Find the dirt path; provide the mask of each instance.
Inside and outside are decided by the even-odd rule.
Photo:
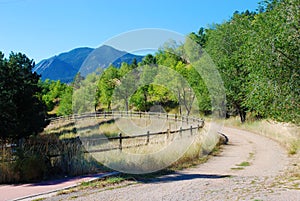
[[[121,188],[99,192],[99,190],[83,191],[49,198],[49,200],[62,200],[72,198],[72,200],[169,200],[277,200],[291,200],[300,201],[300,191],[291,189],[285,186],[285,183],[280,180],[280,175],[283,175],[291,162],[287,155],[285,150],[275,142],[267,138],[248,132],[230,128],[227,128],[222,131],[229,137],[230,141],[229,145],[225,146],[220,156],[211,158],[208,162],[195,168],[177,172],[176,174],[164,176],[147,183],[140,183]]]
[[[13,185],[0,185],[0,201],[13,200],[33,200],[38,198],[36,197],[41,197],[55,195],[56,195],[58,190],[59,192],[60,190],[72,188],[83,182],[87,182],[95,180],[101,178],[118,174],[117,172],[112,172],[110,173],[102,173],[83,176],[68,178],[58,179],[56,180],[46,181],[38,183],[27,184]]]

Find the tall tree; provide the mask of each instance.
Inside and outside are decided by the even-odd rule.
[[[244,103],[246,97],[246,93],[247,79],[249,73],[248,68],[244,61],[244,55],[246,55],[245,48],[246,47],[250,37],[252,28],[252,21],[255,15],[256,14],[247,12],[241,14],[235,13],[232,19],[229,21],[220,25],[217,25],[215,29],[208,31],[208,40],[205,48],[208,52],[216,64],[220,72],[225,85],[226,91],[227,107],[230,112],[237,112],[240,116],[242,122],[246,121],[246,116],[247,108]]]
[[[46,108],[39,96],[42,90],[38,83],[39,83],[40,76],[31,72],[34,66],[34,62],[21,53],[11,53],[8,60],[3,59],[4,55],[0,52],[0,120],[1,124],[0,129],[0,134],[2,139],[18,139],[32,135],[35,135],[43,129],[46,124],[45,120],[46,116]]]
[[[61,98],[58,109],[57,114],[57,115],[61,116],[65,116],[73,114],[73,109],[72,105],[73,99],[73,87],[71,86],[67,86],[61,96]]]
[[[124,102],[125,110],[126,111],[130,110],[129,109],[129,104],[130,98],[138,88],[137,85],[139,84],[135,81],[139,80],[139,73],[137,69],[132,69],[131,66],[125,63],[122,63],[118,73],[119,77],[116,84],[117,84],[116,88],[114,90],[113,97],[113,101],[115,101],[115,103],[122,101]]]
[[[98,83],[98,91],[99,99],[100,103],[104,104],[107,106],[107,110],[111,110],[112,97],[115,87],[116,87],[119,80],[119,70],[113,66],[110,66],[103,72]]]
[[[198,32],[199,33],[191,32],[193,33],[189,34],[189,38],[191,39],[198,44],[203,48],[205,48],[205,45],[207,41],[207,35],[204,28],[202,27],[201,27]]]
[[[266,6],[266,11],[256,16],[253,22],[253,27],[254,31],[251,39],[249,43],[249,55],[246,62],[247,62],[251,71],[248,88],[248,95],[246,104],[252,112],[261,117],[271,118],[282,121],[291,121],[295,123],[300,121],[299,103],[300,101],[300,67],[300,23],[300,12],[299,8],[300,4],[300,0],[284,0],[280,1],[271,1]]]

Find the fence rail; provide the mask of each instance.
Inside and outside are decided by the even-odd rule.
[[[110,118],[129,118],[158,119],[163,119],[176,122],[186,123],[188,127],[184,128],[180,127],[180,128],[173,130],[167,129],[166,131],[154,132],[149,132],[137,135],[129,136],[119,132],[118,136],[112,137],[102,137],[96,138],[80,137],[81,142],[104,141],[118,141],[118,147],[113,147],[93,150],[85,151],[87,153],[101,152],[115,150],[119,149],[121,152],[123,148],[128,148],[147,145],[150,143],[150,137],[153,136],[166,135],[166,138],[169,138],[170,134],[178,133],[182,137],[183,132],[189,131],[190,135],[193,135],[193,131],[204,127],[204,120],[195,117],[178,115],[178,114],[159,113],[153,112],[144,112],[122,111],[113,111],[109,112],[105,112],[85,113],[80,115],[76,114],[63,117],[50,118],[49,120],[53,123],[63,120],[74,121],[82,120],[90,118],[105,118],[103,119]],[[128,146],[124,145],[124,140],[133,139],[137,138],[146,138],[144,143],[132,146]]]
[[[191,126],[188,128],[183,129],[183,128],[179,127],[181,128],[176,130],[171,130],[167,129],[167,131],[150,133],[149,131],[145,134],[136,135],[132,136],[128,136],[124,135],[121,133],[119,133],[119,135],[115,137],[99,138],[80,138],[81,141],[108,141],[117,140],[120,142],[119,143],[118,147],[107,149],[108,148],[103,149],[91,150],[87,152],[100,152],[113,150],[117,149],[121,150],[124,148],[129,148],[145,145],[148,145],[150,142],[150,137],[153,136],[162,135],[166,135],[167,138],[169,138],[170,134],[172,134],[179,133],[182,138],[182,133],[186,131],[190,131],[190,133],[191,136],[195,133],[192,131],[197,130],[198,130],[203,127],[199,125],[196,126]],[[123,142],[123,140],[130,139],[135,139],[138,138],[146,138],[145,143],[137,145],[131,146],[126,146],[124,147]]]
[[[89,118],[106,118],[111,117],[115,118],[120,117],[128,117],[149,118],[149,119],[153,118],[160,119],[164,119],[178,121],[190,123],[193,122],[204,123],[204,120],[196,117],[180,115],[176,114],[163,113],[151,112],[144,112],[124,111],[111,111],[109,112],[96,112],[90,113],[76,114],[65,116],[51,118],[47,119],[53,122],[63,120],[69,120],[73,121],[78,120]]]

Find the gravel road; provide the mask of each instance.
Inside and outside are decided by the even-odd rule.
[[[297,165],[287,154],[285,149],[275,142],[267,138],[248,132],[231,128],[226,128],[222,131],[230,138],[230,143],[224,147],[222,153],[218,156],[212,158],[206,163],[193,168],[182,171],[156,179],[146,183],[140,182],[136,184],[104,191],[99,189],[87,190],[51,197],[46,200],[112,200],[116,201],[123,200],[141,200],[145,201],[150,200],[181,200],[272,200],[276,201],[283,200],[300,201],[300,181],[288,181],[285,176],[289,167]]]

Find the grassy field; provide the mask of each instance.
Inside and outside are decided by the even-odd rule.
[[[52,123],[46,128],[44,134],[55,134],[59,139],[63,140],[73,138],[79,136],[85,149],[98,161],[113,169],[124,170],[135,170],[141,173],[146,173],[166,168],[172,164],[172,167],[182,168],[195,165],[206,160],[206,156],[213,151],[216,145],[219,141],[218,134],[210,131],[210,124],[206,123],[204,128],[198,130],[193,130],[193,135],[189,130],[170,134],[158,135],[151,135],[148,143],[146,136],[142,137],[126,139],[122,141],[122,151],[118,150],[119,144],[119,139],[113,140],[106,139],[106,137],[116,137],[121,133],[126,136],[132,136],[144,134],[148,132],[153,133],[170,130],[176,130],[189,128],[190,124],[183,122],[158,118],[143,118],[130,117],[126,118],[106,118],[108,119],[95,118],[81,119],[78,121],[63,119]],[[112,148],[117,150],[101,152],[93,152],[96,150],[107,150]]]

